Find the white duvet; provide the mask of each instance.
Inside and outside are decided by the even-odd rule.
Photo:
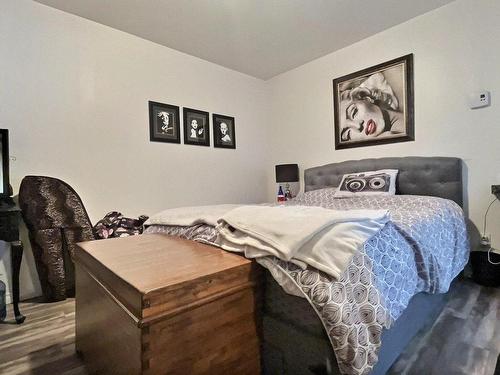
[[[192,207],[166,210],[152,217],[145,225],[157,224],[162,225],[187,226],[201,223],[213,225],[216,221],[217,239],[215,244],[228,251],[243,253],[248,258],[259,258],[273,255],[281,260],[293,262],[303,268],[309,265],[336,278],[344,271],[354,253],[360,250],[364,243],[380,231],[389,219],[387,210],[353,210],[345,211],[328,209],[320,207],[296,206],[276,206],[250,205],[244,206],[220,205],[212,206]]]

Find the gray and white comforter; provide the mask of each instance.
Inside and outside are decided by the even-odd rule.
[[[461,208],[454,202],[440,198],[415,196],[379,196],[332,199],[333,189],[324,189],[302,194],[287,204],[317,206],[339,210],[360,209],[388,209],[392,219],[380,232],[365,243],[363,248],[353,256],[347,268],[338,280],[310,267],[304,270],[291,263],[272,257],[261,258],[257,261],[267,268],[280,285],[288,292],[306,298],[318,314],[330,339],[341,372],[345,374],[368,374],[376,363],[383,328],[389,328],[407,306],[411,298],[419,292],[444,293],[448,291],[451,282],[464,267],[468,260],[469,244],[465,221]],[[213,243],[217,235],[214,227],[202,224],[189,227],[161,226],[151,226],[145,231],[151,233],[165,233],[203,242]]]

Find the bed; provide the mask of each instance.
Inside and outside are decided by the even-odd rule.
[[[311,373],[339,374],[335,357],[330,348],[330,344],[322,326],[310,305],[303,299],[286,294],[268,274],[266,280],[266,295],[264,311],[264,372],[268,374],[307,374]],[[433,196],[451,200],[463,207],[462,161],[458,158],[438,157],[405,157],[396,158],[367,159],[330,164],[305,170],[305,191],[312,191],[339,185],[343,175],[347,173],[384,169],[398,169],[397,195],[416,195]],[[408,306],[392,328],[384,331],[378,361],[371,374],[385,374],[407,345],[419,330],[438,316],[445,303],[446,294],[433,294],[421,293],[412,298]],[[284,311],[290,310],[302,318],[292,321],[285,317]]]
[[[373,323],[354,331],[355,337],[340,324],[330,325],[331,316],[336,316],[334,296],[330,292],[328,301],[312,290],[321,289],[321,282],[309,287],[303,280],[311,277],[317,281],[324,281],[323,285],[333,282],[321,274],[312,275],[277,260],[271,264],[263,264],[272,272],[266,273],[263,310],[262,367],[264,374],[385,374],[418,330],[437,317],[444,304],[446,292],[452,279],[460,272],[468,259],[468,240],[464,225],[458,230],[448,230],[443,232],[453,232],[450,238],[439,238],[443,245],[454,241],[460,244],[459,251],[448,261],[445,246],[436,245],[436,252],[428,262],[432,266],[423,266],[416,270],[406,270],[403,260],[398,269],[404,276],[404,271],[418,273],[418,280],[406,287],[412,291],[423,291],[418,293],[404,293],[406,286],[400,288],[397,298],[387,297],[393,289],[383,286],[379,295],[375,293],[372,301],[355,313],[363,315],[363,322],[372,318]],[[331,193],[327,188],[339,186],[343,174],[371,170],[398,169],[397,196],[382,202],[359,198],[355,203],[367,208],[378,208],[385,205],[392,205],[395,225],[387,230],[376,240],[385,243],[384,247],[387,254],[397,257],[401,254],[420,254],[418,250],[429,239],[422,233],[418,234],[419,224],[427,215],[423,211],[419,217],[419,210],[436,210],[460,224],[463,218],[460,208],[463,204],[462,164],[461,159],[442,157],[406,157],[396,158],[367,159],[330,164],[305,170],[305,192],[291,204],[324,205],[323,195]],[[161,232],[209,242],[213,232],[207,232],[202,225],[186,229],[150,226],[148,232]],[[440,275],[438,283],[430,282],[433,267],[438,267],[447,262],[453,263],[453,268]],[[378,261],[371,259],[374,273],[378,278],[371,276],[370,282],[379,283],[393,268],[393,263],[385,271],[382,278],[377,270]],[[283,288],[284,280],[294,279],[299,288],[285,292]],[[326,208],[351,209],[349,200],[336,202]],[[349,269],[338,283],[350,288]],[[352,257],[362,273],[365,254],[360,258]],[[373,289],[363,287],[359,276],[354,272],[362,294]],[[406,217],[409,212],[414,212],[419,221]],[[414,230],[413,236],[405,236],[405,229]],[[428,264],[421,260],[417,259],[406,263]],[[344,322],[346,310],[342,307],[340,319]],[[330,315],[326,315],[326,306],[331,307]],[[370,251],[370,244],[366,244],[366,252]],[[351,306],[357,305],[353,299]],[[385,233],[392,230],[391,236]],[[390,281],[395,285],[397,280]],[[370,294],[365,300],[372,298]]]

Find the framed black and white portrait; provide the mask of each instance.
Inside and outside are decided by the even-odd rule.
[[[236,148],[235,131],[235,121],[234,117],[227,116],[218,114],[213,114],[213,125],[214,143],[214,147],[223,148],[229,148],[234,149]]]
[[[180,143],[180,116],[179,107],[177,106],[161,103],[149,101],[149,110],[150,132],[150,141],[159,142]]]
[[[187,108],[183,108],[184,136],[184,143],[193,145],[210,146],[209,112],[207,112],[194,109]]]
[[[413,82],[413,54],[404,56],[333,80],[335,149],[341,149],[408,141],[414,141],[414,105]]]

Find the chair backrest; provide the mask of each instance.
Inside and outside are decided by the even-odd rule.
[[[19,202],[25,222],[29,230],[40,230],[56,228],[69,228],[73,227],[92,228],[90,219],[80,197],[72,187],[63,181],[56,178],[41,176],[26,176],[21,183],[19,194]]]
[[[56,178],[41,176],[27,176],[22,180],[19,193],[19,203],[25,223],[29,231],[29,236],[42,290],[46,300],[51,301],[61,300],[74,295],[74,266],[72,260],[76,243],[95,239],[95,235],[87,212],[80,198],[73,188],[66,183]]]

